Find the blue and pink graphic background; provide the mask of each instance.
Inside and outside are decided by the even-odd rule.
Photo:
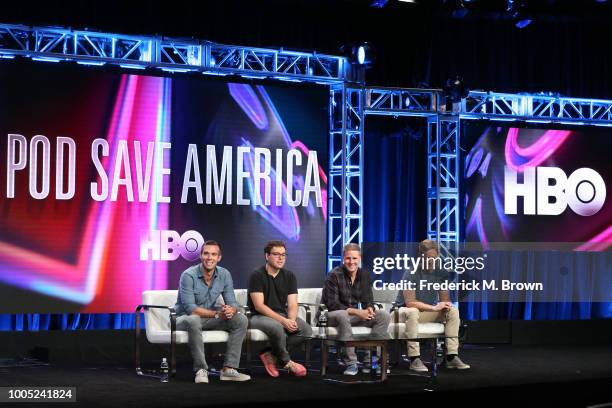
[[[215,239],[221,243],[224,257],[221,264],[233,272],[235,287],[245,287],[249,273],[263,263],[263,247],[268,239],[282,239],[288,243],[288,267],[296,271],[301,287],[319,286],[325,270],[327,183],[327,116],[328,91],[325,87],[246,84],[200,78],[148,76],[48,64],[1,64],[0,83],[4,100],[0,115],[0,148],[1,168],[6,169],[6,138],[9,133],[21,134],[29,140],[36,134],[46,135],[53,144],[57,136],[72,137],[77,143],[76,194],[72,200],[60,201],[54,199],[55,151],[51,155],[51,195],[45,200],[34,200],[29,194],[27,169],[16,174],[15,198],[9,199],[3,193],[0,204],[0,308],[2,313],[79,311],[92,313],[129,312],[140,302],[142,290],[176,288],[180,272],[195,262],[182,259],[170,261],[140,261],[140,236],[148,230],[199,231],[205,239]],[[206,144],[216,144],[219,163],[222,146],[252,146],[286,150],[294,148],[302,152],[304,165],[309,150],[317,151],[323,206],[289,207],[286,198],[287,185],[283,184],[283,206],[199,205],[192,193],[187,204],[180,203],[188,143],[197,143],[201,173],[204,181]],[[145,163],[147,142],[171,142],[163,163],[172,170],[163,187],[163,195],[172,197],[170,205],[152,200],[160,186],[151,177],[148,202],[128,202],[125,187],[119,187],[118,201],[95,202],[90,195],[90,183],[97,180],[90,150],[94,138],[104,138],[109,142],[110,156],[101,161],[111,181],[115,175],[114,161],[119,140],[126,140],[129,146],[131,175],[136,187],[136,167],[133,141],[139,141],[143,150],[141,163]],[[293,184],[297,190],[304,183],[305,168],[294,173]],[[246,179],[245,191],[253,203],[253,179]],[[253,168],[253,156],[246,160],[246,171]],[[6,171],[1,171],[0,185],[6,186]]]
[[[485,249],[490,242],[576,242],[578,250],[600,251],[609,250],[612,243],[612,201],[610,197],[612,174],[609,158],[612,142],[609,129],[596,127],[568,128],[517,127],[468,122],[464,129],[464,146],[468,153],[465,158],[463,187],[464,191],[465,227],[466,241],[483,243]],[[543,215],[522,215],[522,200],[520,198],[518,215],[508,215],[504,213],[504,165],[520,174],[528,167],[560,167],[568,176],[577,169],[585,166],[597,171],[604,179],[608,196],[601,210],[596,214],[586,217],[575,214],[569,207],[565,212],[557,216]]]

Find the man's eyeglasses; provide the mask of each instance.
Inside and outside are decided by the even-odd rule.
[[[271,252],[270,255],[271,255],[278,258],[285,258],[287,257],[287,253],[281,253],[275,252]]]

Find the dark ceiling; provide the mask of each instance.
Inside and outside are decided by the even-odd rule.
[[[374,66],[366,73],[369,84],[392,86],[415,86],[420,83],[440,87],[449,76],[462,75],[469,87],[511,92],[524,91],[549,91],[567,95],[612,98],[612,46],[609,39],[612,29],[612,1],[580,0],[529,0],[521,7],[518,0],[513,3],[534,20],[526,27],[519,30],[505,0],[421,0],[416,3],[406,3],[390,0],[381,8],[372,7],[373,0],[256,0],[182,1],[161,2],[150,0],[124,1],[111,0],[103,1],[70,0],[61,2],[12,2],[0,10],[0,22],[34,25],[54,25],[111,32],[205,39],[222,43],[294,49],[339,54],[341,45],[359,41],[369,41],[375,47],[377,58]]]

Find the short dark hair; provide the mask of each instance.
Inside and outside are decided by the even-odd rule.
[[[437,242],[430,239],[426,239],[422,241],[421,241],[418,246],[418,250],[419,256],[424,254],[430,250],[434,249],[439,252],[439,248]]]
[[[200,251],[200,255],[202,255],[204,247],[207,246],[217,246],[219,249],[219,254],[223,253],[222,252],[220,244],[217,241],[213,240],[206,240],[202,246]]]
[[[269,255],[270,254],[273,247],[282,247],[286,249],[286,245],[284,241],[276,240],[270,240],[272,241],[268,241],[264,249],[264,253]]]

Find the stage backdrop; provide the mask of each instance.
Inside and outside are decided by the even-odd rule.
[[[489,273],[506,273],[516,281],[530,281],[536,274],[558,284],[557,301],[516,303],[493,304],[484,299],[462,305],[465,318],[472,319],[505,318],[518,319],[569,319],[603,317],[612,317],[612,207],[611,192],[612,168],[609,157],[612,146],[612,133],[609,128],[568,126],[562,127],[543,124],[510,124],[506,122],[481,122],[465,121],[462,137],[464,168],[462,184],[464,231],[465,241],[480,244],[486,250],[504,244],[505,250],[488,252]],[[603,296],[590,296],[598,290]],[[566,302],[577,297],[580,302]]]
[[[583,243],[578,249],[605,250],[612,244],[612,200],[608,198],[612,193],[612,168],[609,155],[612,150],[612,131],[607,128],[589,127],[557,128],[501,126],[468,121],[465,128],[463,145],[468,153],[465,159],[464,190],[466,223],[465,228],[466,240],[484,243],[505,241],[518,242],[570,242]]]
[[[111,313],[133,311],[145,289],[176,289],[181,271],[196,263],[203,240],[214,239],[221,243],[224,256],[220,264],[232,272],[235,288],[246,288],[249,273],[264,263],[263,250],[266,240],[279,239],[287,242],[288,268],[297,273],[299,287],[320,287],[325,275],[327,192],[328,88],[321,86],[239,83],[198,75],[173,77],[145,75],[65,64],[7,62],[0,64],[0,86],[3,102],[0,111],[0,313],[61,312]]]

